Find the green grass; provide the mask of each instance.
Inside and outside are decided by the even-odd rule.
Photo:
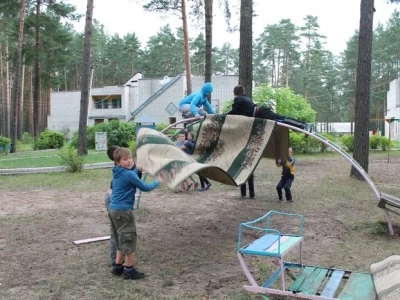
[[[0,156],[0,169],[23,168],[48,167],[57,166],[61,166],[65,165],[62,161],[59,155],[61,152],[61,150],[44,150],[40,151],[33,151],[11,154],[4,155]],[[107,156],[106,151],[100,151],[90,150],[88,154],[85,158],[85,164],[97,163],[110,161]]]
[[[34,187],[49,188],[67,188],[70,186],[75,186],[75,188],[85,188],[85,186],[89,185],[93,187],[98,187],[99,190],[105,190],[109,183],[112,177],[111,173],[111,169],[97,169],[95,170],[85,170],[81,172],[75,173],[62,172],[48,173],[32,174],[16,175],[2,176],[0,182],[0,190],[6,190],[12,187],[13,189]]]

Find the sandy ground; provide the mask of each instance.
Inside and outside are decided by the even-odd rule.
[[[135,282],[139,299],[254,299],[241,287],[248,283],[241,270],[236,254],[237,231],[239,223],[257,218],[271,210],[302,214],[306,217],[305,228],[304,259],[305,264],[330,266],[367,271],[371,263],[397,253],[399,233],[398,227],[394,239],[387,234],[374,235],[373,230],[377,221],[385,221],[383,211],[376,207],[377,200],[367,183],[348,178],[350,165],[341,158],[322,159],[298,159],[296,179],[293,186],[293,204],[277,200],[275,188],[280,176],[280,170],[274,166],[272,161],[263,160],[255,171],[257,200],[240,199],[239,188],[216,183],[206,192],[191,191],[184,193],[176,193],[164,187],[142,195],[140,207],[136,212],[138,232],[137,268],[148,275],[147,280]],[[109,235],[109,226],[103,199],[109,179],[104,177],[98,184],[92,186],[82,183],[66,188],[53,188],[43,187],[9,188],[1,190],[0,227],[0,293],[6,299],[73,299],[108,299],[112,298],[131,299],[123,293],[124,285],[109,274],[108,241],[85,244],[78,246],[72,243],[76,240]],[[372,158],[370,164],[370,175],[380,191],[400,196],[400,188],[398,182],[399,158],[388,164],[384,158]],[[267,261],[255,259],[250,262],[257,273],[267,272],[271,266]],[[294,261],[298,259],[298,254],[296,250],[287,259]],[[279,224],[290,230],[293,224]],[[393,217],[394,224],[399,223],[398,217]],[[266,270],[259,266],[266,264]]]

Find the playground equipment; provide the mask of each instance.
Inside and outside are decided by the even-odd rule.
[[[296,298],[330,300],[338,299],[355,300],[376,300],[376,293],[372,274],[357,272],[353,272],[337,269],[314,266],[307,266],[302,264],[302,250],[304,218],[297,214],[290,214],[274,211],[270,211],[259,219],[239,224],[237,254],[244,273],[251,285],[243,286],[247,291],[258,294],[265,300],[269,299],[266,295],[290,296]],[[259,257],[258,264],[264,258],[272,259],[277,268],[265,282],[259,285],[246,262],[245,256],[255,256]],[[297,247],[300,251],[300,263],[283,262],[283,257]],[[290,232],[279,229],[283,224],[291,226],[294,219],[296,228]],[[285,272],[292,280],[291,285],[286,289]],[[281,288],[274,286],[275,282],[281,276]],[[244,244],[242,240],[251,238],[249,242]],[[295,277],[293,270],[297,273]]]
[[[395,235],[394,234],[393,226],[389,214],[389,212],[400,215],[397,211],[393,210],[392,208],[400,209],[400,199],[392,195],[380,193],[369,176],[356,160],[353,159],[348,153],[343,150],[337,145],[318,133],[310,132],[298,128],[281,122],[276,122],[276,126],[282,126],[303,133],[316,139],[327,146],[331,148],[337,152],[347,160],[361,175],[367,183],[371,189],[377,199],[378,205],[384,212],[385,217],[388,224],[388,228],[391,236]],[[190,118],[188,119],[184,119],[176,123],[171,125],[163,130],[163,132],[181,123],[190,123],[193,125],[202,122],[203,119]]]

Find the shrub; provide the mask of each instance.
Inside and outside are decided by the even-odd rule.
[[[354,148],[354,135],[342,135],[339,140],[346,150],[350,152],[353,152]]]
[[[123,147],[128,147],[130,141],[134,140],[136,136],[136,124],[133,123],[121,122],[118,120],[112,120],[112,121],[101,123],[94,126],[87,126],[87,141],[89,149],[95,149],[95,132],[107,132],[107,141],[108,147],[113,145],[117,145]],[[78,142],[79,134],[77,130],[73,134],[70,145],[76,148],[78,147]]]
[[[35,139],[34,144],[34,150],[53,149],[58,149],[63,147],[65,142],[65,136],[61,133],[56,131],[52,131],[47,129],[45,131],[41,133],[37,139]]]
[[[304,134],[302,133],[295,132],[291,132],[289,137],[290,141],[290,145],[294,152],[297,153],[305,153],[306,151],[306,142],[304,138]]]
[[[7,153],[10,149],[11,143],[11,139],[3,136],[0,136],[0,153]]]
[[[383,151],[387,151],[385,150],[389,149],[389,138],[388,138],[385,136],[381,136],[381,147]],[[395,143],[392,141],[391,140],[390,147],[390,148],[394,148],[395,147]]]
[[[62,161],[66,167],[66,171],[72,173],[80,172],[83,170],[84,166],[84,157],[82,156],[77,155],[76,151],[77,150],[72,147],[67,148],[69,149],[64,150],[63,149],[59,155]]]
[[[374,150],[378,149],[381,145],[381,137],[377,135],[372,135],[369,139],[369,143],[370,149],[374,149]]]
[[[332,142],[335,142],[335,137],[333,135],[326,133],[321,133],[320,135]],[[322,152],[326,152],[329,147],[323,143],[321,141],[321,146],[320,151]]]
[[[34,143],[34,139],[28,132],[24,132],[21,138],[21,142],[24,144],[32,144]]]
[[[305,143],[305,148],[304,153],[308,153],[320,151],[321,147],[321,143],[320,141],[316,139],[311,137],[307,137],[303,134],[299,134],[301,135]]]
[[[132,154],[132,156],[136,156],[134,154],[136,150],[136,141],[133,140],[128,143],[128,147],[130,150]]]

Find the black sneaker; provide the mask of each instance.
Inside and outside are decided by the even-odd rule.
[[[133,269],[129,270],[124,270],[123,275],[124,273],[124,279],[131,280],[135,280],[142,279],[146,276],[144,275],[146,274],[138,272],[134,267]]]
[[[256,199],[256,196],[254,195],[249,197],[252,199]]]
[[[115,265],[112,269],[111,273],[118,276],[122,275],[124,272],[124,267],[123,265],[119,266],[117,266]]]
[[[291,199],[286,201],[289,203],[292,203],[294,201]]]

